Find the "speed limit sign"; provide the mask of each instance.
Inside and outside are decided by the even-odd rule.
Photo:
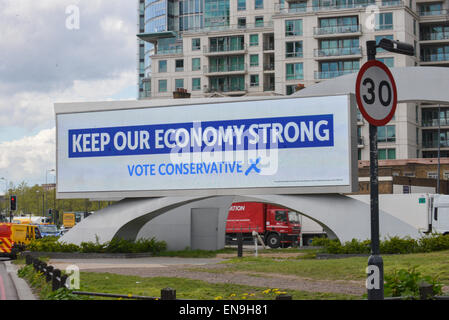
[[[384,126],[391,120],[395,112],[397,104],[397,88],[393,77],[387,66],[378,60],[370,60],[363,65],[358,74],[356,82],[356,98],[360,111],[365,119],[371,124],[375,126]]]

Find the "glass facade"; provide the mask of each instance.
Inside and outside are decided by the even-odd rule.
[[[244,91],[245,89],[245,77],[243,76],[225,76],[223,77],[211,77],[210,80],[210,90],[213,91],[223,92],[238,91]]]
[[[359,60],[349,60],[345,61],[338,61],[320,62],[320,72],[315,74],[315,79],[328,79],[333,78],[347,74],[358,72],[359,68],[360,68],[360,64]]]
[[[303,32],[302,24],[302,20],[301,19],[297,19],[295,20],[286,20],[285,23],[285,36],[302,36]]]
[[[303,67],[303,63],[289,63],[291,64],[286,64],[286,80],[300,80],[304,79]]]
[[[449,25],[445,25],[444,24],[440,25],[422,25],[420,29],[420,40],[424,41],[429,40],[445,40],[449,39]]]
[[[240,55],[236,56],[228,56],[210,57],[209,60],[209,72],[222,72],[243,71],[245,68],[245,64],[244,62],[245,60],[243,55]]]
[[[298,57],[302,58],[303,56],[303,45],[302,41],[295,41],[291,42],[286,42],[286,58]]]
[[[216,27],[229,26],[230,14],[230,7],[229,0],[204,0],[204,25],[206,28],[211,27]]]
[[[210,52],[216,52],[237,51],[244,50],[245,46],[244,40],[244,36],[243,35],[241,36],[222,37],[210,38],[210,41],[209,39],[210,49],[209,47]]]
[[[441,46],[437,46],[421,47],[421,60],[424,62],[434,62],[445,61],[449,61],[449,45],[439,45]]]

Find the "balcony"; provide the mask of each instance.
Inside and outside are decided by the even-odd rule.
[[[358,136],[357,138],[357,142],[358,148],[364,148],[365,146],[364,137],[362,136]]]
[[[437,53],[433,54],[431,53],[422,55],[421,58],[421,65],[426,65],[441,64],[445,64],[449,63],[449,52],[445,53]]]
[[[177,46],[175,47],[165,48],[157,49],[157,50],[154,55],[175,55],[182,54],[183,52],[183,46]]]
[[[268,64],[264,64],[263,68],[264,72],[274,72],[275,70],[275,64],[273,63],[266,63]]]
[[[435,9],[437,10],[423,11],[418,11],[418,15],[422,17],[435,16],[439,16],[446,15],[448,14],[448,10],[442,9]]]
[[[248,67],[247,69],[247,64],[232,64],[228,65],[225,64],[221,65],[216,65],[206,66],[208,65],[203,66],[203,68],[205,75],[209,75],[209,76],[213,75],[224,74],[243,74],[247,73]]]
[[[431,140],[429,141],[423,141],[423,148],[427,148],[431,149],[434,148],[438,148],[438,141],[436,140]],[[439,145],[441,148],[445,148],[449,147],[449,140],[441,140]]]
[[[203,53],[206,55],[219,55],[225,53],[229,55],[230,54],[245,54],[247,51],[247,47],[246,43],[241,45],[230,46],[228,45],[208,46],[204,46],[203,49]]]
[[[330,71],[315,71],[314,76],[315,80],[321,80],[332,79],[341,76],[349,74],[356,73],[360,70],[357,69],[353,69],[355,70],[350,70]]]
[[[286,58],[303,58],[303,51],[301,50],[299,51],[286,52]]]
[[[444,41],[449,41],[449,32],[432,32],[430,33],[420,31],[420,41],[424,42],[436,42],[441,41],[446,42]]]
[[[361,57],[362,52],[362,48],[360,47],[350,47],[346,48],[336,48],[318,49],[314,49],[314,57],[319,59],[321,58],[336,57],[347,56],[353,58],[353,56],[359,56]]]
[[[253,23],[239,24],[232,24],[225,26],[212,26],[199,28],[195,29],[190,29],[183,32],[186,34],[191,34],[204,33],[215,32],[220,33],[224,31],[234,31],[243,30],[241,31],[257,29],[266,28],[272,29],[273,27],[273,21],[264,21],[262,22]]]
[[[318,27],[314,27],[314,37],[324,37],[322,36],[328,37],[333,35],[350,34],[361,34],[362,29],[361,25],[348,25],[346,26],[340,26]]]
[[[445,126],[449,126],[449,119],[427,119],[422,121],[422,127],[429,128],[438,128],[438,126],[442,126],[441,127]]]

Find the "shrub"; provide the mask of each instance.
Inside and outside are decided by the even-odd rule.
[[[419,297],[419,284],[423,281],[433,285],[433,295],[438,295],[442,294],[442,285],[438,283],[438,279],[427,276],[422,276],[421,273],[416,271],[415,267],[412,267],[407,270],[405,269],[395,270],[390,274],[385,274],[384,294],[385,296],[396,297],[400,297],[400,296],[416,298]]]
[[[403,254],[423,252],[428,252],[445,250],[449,250],[449,235],[431,234],[432,235],[427,235],[418,240],[407,237],[402,238],[398,237],[391,237],[380,242],[380,252],[383,254]],[[326,238],[314,238],[311,245],[318,246],[322,246],[324,252],[332,254],[370,254],[370,240],[361,241],[354,239],[346,243],[342,244],[337,240],[330,240]]]
[[[140,239],[134,242],[129,240],[119,239],[114,239],[108,242],[102,244],[98,242],[98,238],[96,242],[82,242],[80,246],[73,244],[61,243],[57,241],[57,238],[52,237],[34,240],[28,245],[27,249],[31,251],[42,252],[70,252],[93,253],[145,253],[150,252],[154,254],[158,254],[162,251],[166,250],[166,243],[163,241],[156,241],[154,238],[150,239]]]
[[[394,254],[407,253],[419,252],[419,245],[416,240],[409,237],[402,238],[396,237],[390,237],[390,238],[380,242],[380,253]]]
[[[430,252],[435,251],[448,250],[449,248],[449,235],[434,234],[430,234],[421,238],[419,241],[419,245],[422,252]]]

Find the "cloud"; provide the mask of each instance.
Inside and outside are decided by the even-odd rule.
[[[0,144],[0,168],[7,168],[5,178],[16,183],[24,180],[33,181],[40,184],[44,182],[45,170],[54,168],[55,164],[55,128],[43,130],[36,135],[9,142],[4,142]]]
[[[0,146],[0,175],[16,183],[24,180],[42,184],[45,168],[55,168],[54,121],[53,103],[57,102],[106,100],[137,84],[136,69],[137,41],[136,37],[137,1],[111,0],[0,0],[0,122],[3,128]],[[79,8],[80,18],[79,29],[66,28],[66,21],[69,17],[65,9],[72,4]],[[21,129],[27,134],[23,138],[8,141],[7,126]],[[126,98],[136,98],[137,88],[135,95]]]

